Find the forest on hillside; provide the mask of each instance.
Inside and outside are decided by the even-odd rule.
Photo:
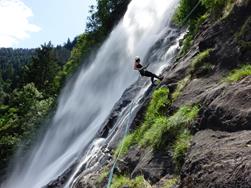
[[[62,46],[58,46],[54,47],[50,42],[43,44],[40,48],[34,49],[18,49],[4,48],[0,49],[0,159],[0,179],[5,178],[7,166],[11,159],[17,148],[28,149],[34,137],[42,124],[54,110],[56,105],[57,97],[65,83],[73,74],[81,64],[87,60],[91,54],[95,52],[106,38],[113,28],[124,14],[128,5],[131,0],[97,0],[96,6],[90,6],[88,21],[86,25],[86,30],[72,41],[68,41]]]

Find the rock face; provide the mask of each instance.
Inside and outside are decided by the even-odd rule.
[[[251,76],[249,76],[237,83],[230,85],[223,90],[218,96],[214,95],[216,93],[210,93],[205,100],[210,101],[208,106],[205,109],[202,115],[201,128],[209,128],[213,129],[229,131],[250,130],[251,128]],[[218,90],[214,91],[218,93]]]
[[[168,151],[162,151],[154,152],[154,151],[150,149],[145,149],[147,150],[136,148],[132,148],[134,149],[129,150],[128,154],[123,158],[123,162],[119,162],[118,167],[122,172],[126,172],[131,175],[132,178],[142,175],[143,175],[146,180],[152,184],[157,183],[161,178],[167,174],[172,174],[174,171],[174,166],[172,162],[172,157],[170,152]]]
[[[231,188],[247,188],[251,187],[251,131],[243,131],[232,133],[208,130],[204,130],[197,133],[194,137],[190,151],[187,157],[181,173],[182,182],[181,183],[181,187],[187,188],[200,187],[208,187]]]

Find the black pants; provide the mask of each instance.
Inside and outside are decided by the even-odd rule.
[[[154,85],[154,78],[156,78],[160,80],[161,80],[161,78],[154,74],[150,72],[145,70],[140,70],[142,71],[139,71],[142,76],[151,77],[151,81]]]

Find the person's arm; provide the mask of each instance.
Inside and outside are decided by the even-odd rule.
[[[140,64],[138,64],[134,63],[134,70],[141,70],[143,66]]]
[[[149,64],[144,66],[143,66],[138,70],[143,70],[147,68],[148,68]]]

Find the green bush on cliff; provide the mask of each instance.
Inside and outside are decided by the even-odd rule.
[[[204,51],[199,53],[198,55],[194,57],[191,64],[192,68],[192,71],[194,71],[202,66],[210,55],[210,53],[212,50],[213,49],[208,49]]]
[[[187,34],[182,42],[182,46],[180,51],[179,54],[181,56],[185,55],[189,50],[193,43],[193,36],[191,34]]]
[[[190,143],[192,137],[190,132],[188,130],[184,130],[184,132],[179,135],[173,146],[173,159],[176,165],[176,169],[179,171],[181,168],[184,162],[185,155],[188,149],[189,149]]]
[[[150,124],[152,120],[152,117],[154,117],[158,116],[163,115],[166,106],[170,105],[170,100],[168,99],[169,89],[165,87],[161,87],[163,88],[160,88],[155,91],[154,92],[148,108],[147,109],[145,120],[146,121],[151,121],[145,123]]]
[[[115,176],[112,183],[111,188],[119,188],[123,187],[134,188],[146,188],[147,186],[146,184],[143,176],[139,176],[134,179],[131,179],[127,177],[123,176]]]
[[[142,136],[154,123],[156,118],[157,118],[163,115],[165,107],[166,108],[169,104],[170,106],[170,101],[168,98],[169,91],[168,88],[163,87],[158,89],[153,93],[152,98],[146,111],[146,115],[145,116],[144,121],[140,127],[136,129],[133,133],[131,133],[125,137],[121,143],[117,148],[115,152],[115,155],[119,155],[118,154],[120,150],[122,155],[126,154],[130,147],[139,143]],[[121,145],[123,142],[123,146],[122,151],[121,149]]]
[[[234,71],[230,72],[228,76],[226,77],[225,81],[230,82],[228,83],[236,82],[247,76],[250,76],[251,74],[251,65],[249,64],[245,65],[244,64],[241,68],[233,70]]]
[[[175,177],[171,179],[170,179],[165,182],[163,187],[161,188],[171,188],[178,183],[178,179],[179,178]]]
[[[181,0],[177,9],[172,19],[172,20],[175,25],[183,27],[184,26],[188,26],[188,31],[189,31],[182,42],[181,49],[179,55],[182,56],[186,54],[192,45],[193,43],[194,38],[198,32],[201,25],[209,18],[214,21],[220,18],[225,17],[228,15],[232,8],[234,3],[234,0]],[[200,2],[197,7],[196,6],[198,2]]]
[[[191,65],[191,73],[193,76],[198,77],[200,75],[204,75],[213,70],[213,66],[212,64],[208,62],[208,59],[212,50],[213,49],[208,49],[204,51],[199,53],[198,55],[193,58]]]
[[[181,0],[179,5],[172,19],[175,24],[182,26],[183,23],[187,21],[190,26],[191,22],[191,21],[195,20],[202,15],[206,14],[204,13],[208,13],[214,18],[218,18],[224,14],[225,8],[226,6],[229,10],[230,5],[233,3],[233,0]],[[194,11],[194,9],[199,1],[200,1],[200,3]]]
[[[139,141],[139,145],[144,146],[149,146],[157,148],[159,148],[162,142],[161,138],[162,138],[166,131],[170,131],[172,128],[170,125],[167,117],[162,116],[162,117],[155,118],[154,121],[153,125],[144,133],[141,136],[141,140]]]
[[[168,118],[166,117],[160,117],[156,119],[154,123],[144,134],[139,143],[142,146],[147,147],[151,147],[157,149],[161,147],[162,145],[166,145],[165,141],[171,142],[176,139],[177,136],[186,129],[187,129],[190,124],[195,120],[198,114],[199,110],[200,109],[196,106],[192,107],[188,106],[183,106],[173,115]]]
[[[190,81],[191,80],[191,76],[189,75],[183,79],[182,80],[178,82],[178,84],[175,90],[172,94],[172,101],[178,100],[177,99],[181,94],[182,91],[187,85]]]

